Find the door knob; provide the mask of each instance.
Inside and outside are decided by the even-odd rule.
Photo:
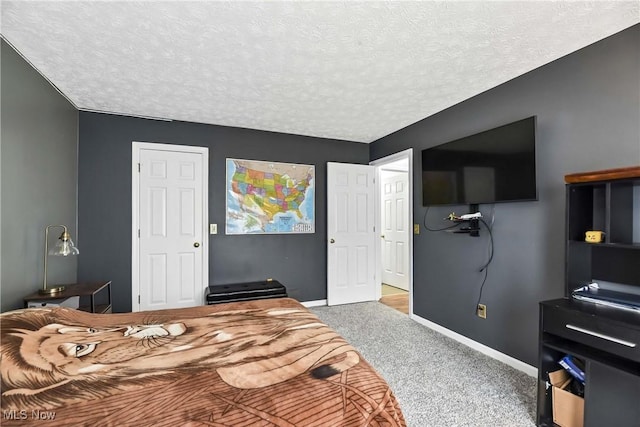
[[[336,242],[335,241],[332,237],[330,240],[330,244],[331,242],[332,244]]]
[[[197,242],[195,242],[193,246],[197,248],[201,245]]]
[[[382,237],[384,240],[385,236],[386,235],[381,235],[381,239]]]

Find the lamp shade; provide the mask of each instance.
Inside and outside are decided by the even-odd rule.
[[[79,255],[79,250],[75,246],[72,240],[69,236],[69,232],[64,232],[60,237],[56,243],[48,252],[49,255],[56,256],[60,256]]]
[[[54,256],[61,256],[78,255],[79,251],[75,246],[65,225],[48,225],[45,230],[45,240],[44,263],[44,273],[43,286],[39,292],[43,294],[52,294],[61,292],[66,288],[63,286],[47,287],[47,259],[49,255]],[[64,229],[62,233],[53,247],[49,249],[48,246],[48,240],[49,230],[56,227]]]

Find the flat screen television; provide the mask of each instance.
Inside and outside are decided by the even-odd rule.
[[[424,206],[445,205],[470,205],[537,200],[535,148],[536,144],[536,115],[515,122],[422,150],[422,186]]]

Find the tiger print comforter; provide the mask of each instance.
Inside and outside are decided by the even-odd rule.
[[[52,426],[102,425],[123,426],[405,426],[404,418],[388,385],[346,341],[295,300],[282,298],[179,309],[118,314],[92,314],[66,308],[42,308],[13,311],[1,314],[0,358],[2,426],[33,424]]]

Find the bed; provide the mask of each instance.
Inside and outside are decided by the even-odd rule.
[[[116,314],[93,314],[62,307],[29,309],[8,312],[1,315],[0,358],[2,426],[24,425],[25,421],[46,420],[46,425],[225,426],[405,426],[403,415],[389,386],[351,345],[298,302],[288,297],[178,309]]]

